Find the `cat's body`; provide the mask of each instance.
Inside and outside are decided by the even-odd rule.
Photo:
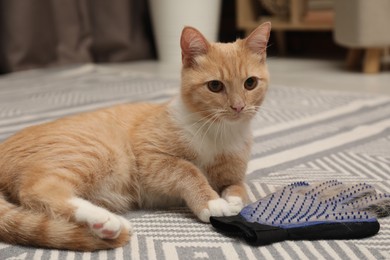
[[[251,138],[250,123],[264,97],[268,83],[268,74],[265,62],[265,50],[270,28],[270,24],[264,24],[247,38],[230,44],[208,43],[200,33],[191,28],[186,28],[182,35],[183,66],[181,94],[169,102],[162,104],[127,104],[69,117],[45,124],[28,128],[14,135],[0,145],[0,241],[31,245],[78,250],[93,250],[120,246],[127,242],[132,227],[126,220],[110,212],[120,213],[139,208],[150,208],[174,206],[186,204],[201,221],[208,222],[209,216],[236,215],[247,199],[244,184],[245,173],[250,154]]]

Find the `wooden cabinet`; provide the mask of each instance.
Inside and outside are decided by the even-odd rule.
[[[329,31],[333,30],[333,10],[310,11],[304,12],[306,0],[290,0],[289,13],[289,17],[265,16],[258,17],[253,0],[236,0],[237,14],[237,25],[239,29],[244,30],[246,35],[263,22],[267,21],[271,21],[272,25],[272,31],[274,32],[277,45],[280,53],[283,54],[286,52],[285,39],[285,32],[290,30],[299,31]]]

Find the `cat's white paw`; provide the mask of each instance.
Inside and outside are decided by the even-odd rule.
[[[103,239],[114,239],[118,237],[120,233],[122,228],[122,224],[119,218],[113,214],[108,212],[102,212],[104,211],[97,213],[97,215],[88,217],[86,222],[95,235]]]
[[[134,233],[133,228],[129,221],[123,217],[119,216],[118,216],[121,222],[122,226],[123,227],[128,230],[128,232],[129,234],[133,234]]]
[[[210,217],[213,216],[231,216],[237,214],[233,212],[232,211],[228,202],[221,198],[220,198],[208,201],[208,208],[203,209],[198,216],[201,221],[206,222],[210,222]]]
[[[236,196],[228,196],[227,195],[226,200],[228,203],[230,209],[234,214],[235,215],[239,213],[242,209],[244,206],[243,200],[240,197]]]
[[[76,221],[81,222],[85,222],[89,227],[94,234],[100,238],[105,239],[113,239],[117,238],[120,234],[122,229],[124,228],[132,232],[132,228],[129,222],[124,218],[116,215],[103,208],[96,206],[89,202],[83,199],[75,198],[69,202],[76,207],[75,213],[75,217]]]

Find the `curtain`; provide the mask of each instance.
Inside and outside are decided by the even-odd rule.
[[[0,0],[0,73],[59,65],[79,63],[100,62],[121,62],[142,59],[146,59],[154,57],[152,36],[148,14],[147,1],[141,0]]]

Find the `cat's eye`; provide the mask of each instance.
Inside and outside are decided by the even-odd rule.
[[[215,80],[211,80],[213,81],[209,81],[207,84],[208,89],[213,92],[220,92],[224,89],[224,85],[221,81]]]
[[[244,85],[245,89],[250,90],[252,90],[256,87],[258,83],[258,79],[255,77],[249,77],[249,78],[245,80]]]

